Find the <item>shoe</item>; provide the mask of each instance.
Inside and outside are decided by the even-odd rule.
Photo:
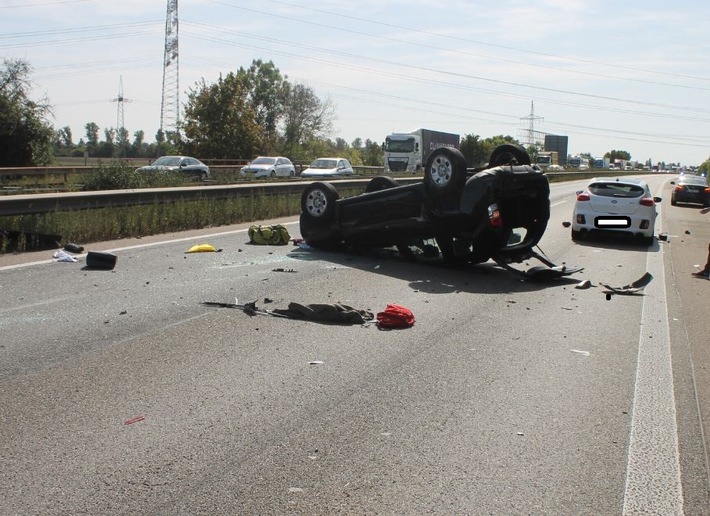
[[[709,279],[710,279],[710,271],[702,270],[704,271],[699,271],[691,273],[692,276],[700,278]]]

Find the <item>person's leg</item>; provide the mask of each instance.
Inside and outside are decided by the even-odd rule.
[[[694,276],[699,277],[706,278],[710,279],[710,243],[708,246],[708,257],[705,265],[703,269],[703,270],[691,273]]]

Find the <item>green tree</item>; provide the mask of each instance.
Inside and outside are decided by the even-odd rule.
[[[382,148],[382,144],[366,138],[363,149],[361,150],[362,162],[364,166],[383,166],[384,153]]]
[[[613,164],[615,159],[627,160],[631,160],[631,156],[629,152],[621,150],[611,150],[604,155],[604,157],[608,157]]]
[[[237,76],[246,92],[247,104],[254,116],[254,120],[261,130],[261,145],[267,153],[275,150],[278,144],[278,135],[277,131],[278,123],[283,112],[284,100],[288,91],[288,83],[273,62],[264,63],[261,59],[253,61],[248,70],[239,69]]]
[[[482,165],[487,162],[488,156],[485,152],[483,143],[478,135],[468,134],[463,137],[460,142],[460,149],[466,160],[468,167],[477,167]]]
[[[54,130],[47,120],[52,113],[46,99],[34,102],[30,97],[30,79],[31,68],[27,61],[4,59],[0,68],[0,166],[28,166],[45,165],[52,160],[52,142]]]
[[[206,159],[243,157],[241,158],[251,158],[260,151],[261,130],[256,122],[256,118],[248,100],[248,91],[242,79],[234,73],[230,73],[223,77],[221,75],[215,84],[208,85],[203,78],[188,93],[183,124],[184,140],[181,144],[186,153]]]
[[[331,130],[334,117],[334,108],[329,100],[321,101],[312,89],[302,84],[297,84],[289,88],[285,101],[283,122],[284,126],[283,144],[283,151],[295,159],[299,159],[303,154],[303,147],[313,140],[324,135]]]

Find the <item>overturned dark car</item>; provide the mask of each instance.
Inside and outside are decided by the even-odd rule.
[[[304,189],[301,200],[300,230],[303,238],[312,247],[326,249],[350,248],[360,250],[383,247],[396,247],[403,256],[410,258],[435,252],[448,264],[482,263],[492,259],[507,269],[518,272],[508,265],[535,257],[548,266],[534,268],[523,275],[557,277],[580,271],[556,266],[533,249],[543,236],[550,214],[548,178],[537,168],[532,166],[527,152],[519,146],[504,144],[494,150],[486,167],[469,171],[464,157],[458,149],[444,147],[434,150],[426,162],[423,180],[416,184],[400,185],[392,178],[379,176],[372,179],[363,194],[341,199],[332,183],[314,181]]]

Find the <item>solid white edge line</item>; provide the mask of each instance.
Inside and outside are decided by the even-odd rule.
[[[248,228],[244,229],[234,230],[207,234],[198,236],[180,238],[168,240],[164,240],[148,243],[109,249],[103,252],[117,252],[129,250],[145,248],[168,244],[197,240],[201,240],[216,237],[248,232]],[[0,271],[7,270],[11,270],[43,264],[53,263],[57,260],[51,259],[37,261],[0,267]],[[290,226],[300,223],[297,221],[280,223],[285,226]],[[85,257],[86,253],[75,256],[78,258]]]
[[[644,290],[637,363],[623,505],[623,515],[643,514],[676,515],[684,514],[672,365],[669,321],[666,303],[666,291],[663,248],[659,248],[659,253],[647,253],[647,271],[654,275],[654,281]],[[661,207],[657,220],[661,220]]]

